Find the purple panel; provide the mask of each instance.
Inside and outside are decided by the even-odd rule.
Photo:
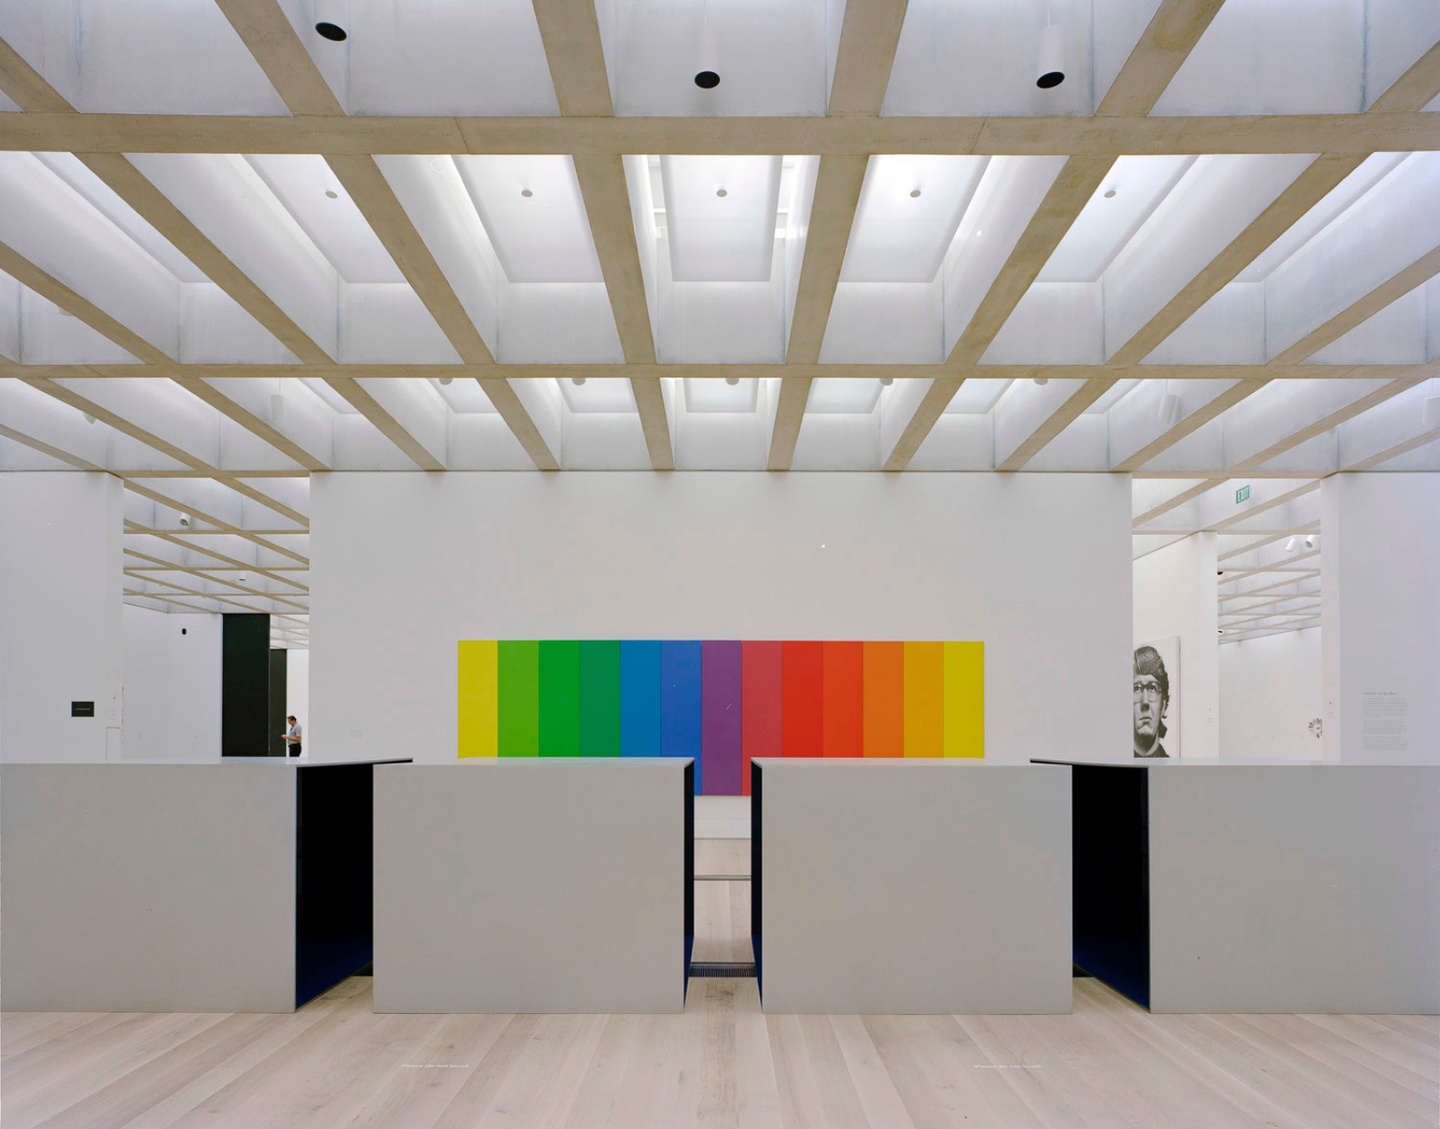
[[[741,763],[742,737],[742,645],[740,641],[704,641],[702,645],[702,795],[740,795],[742,782]]]

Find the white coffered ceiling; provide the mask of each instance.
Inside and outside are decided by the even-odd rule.
[[[348,0],[346,42],[319,37],[310,0],[0,0],[0,469],[105,469],[126,480],[126,599],[152,608],[270,611],[282,641],[306,641],[309,474],[334,470],[1124,471],[1133,475],[1137,554],[1203,529],[1220,534],[1222,624],[1231,639],[1317,623],[1319,482],[1336,471],[1440,470],[1440,11],[1433,0],[554,0]],[[1037,89],[1038,39],[1048,20],[1064,26],[1066,81]],[[722,76],[712,91],[692,82],[702,68]]]

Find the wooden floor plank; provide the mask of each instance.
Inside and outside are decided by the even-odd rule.
[[[69,1044],[64,1056],[64,1069],[39,1070],[18,1075],[4,1090],[5,1123],[39,1123],[51,1117],[225,1018],[219,1014],[155,1014],[125,1015],[120,1022],[97,1030],[92,1025],[75,1033],[89,1031],[89,1036]]]
[[[792,1016],[763,1014],[755,980],[692,980],[683,1015],[374,1015],[369,978],[354,978],[293,1015],[130,1015],[20,1014],[4,1016],[4,1129],[39,1125],[141,1129],[321,1126],[540,1126],[576,1129],[778,1129],[782,1126],[984,1127],[1066,1129],[1223,1129],[1264,1125],[1280,1129],[1434,1127],[1440,1091],[1440,1019],[1423,1016],[1151,1015],[1092,979],[1075,980],[1075,1014],[1052,1016]]]

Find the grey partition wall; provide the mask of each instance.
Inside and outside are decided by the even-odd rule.
[[[943,1014],[948,1013],[1061,1013],[1071,1011],[1070,910],[1070,772],[1065,768],[935,760],[783,759],[752,760],[752,929],[763,1007],[767,1012]]]
[[[1075,962],[1156,1012],[1279,1012],[1434,1013],[1440,1010],[1440,821],[1440,766],[1183,762],[1171,764],[1074,764]]]
[[[382,1012],[677,1012],[683,1009],[693,924],[693,761],[689,758],[526,758],[473,758],[449,763],[386,767],[375,779],[375,1010]]]
[[[219,758],[194,761],[0,765],[0,836],[3,840],[4,915],[0,919],[0,1004],[5,1010],[290,1012],[370,962],[370,762],[301,764],[273,758]]]

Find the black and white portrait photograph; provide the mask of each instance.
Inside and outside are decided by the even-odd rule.
[[[1180,642],[1178,635],[1136,646],[1133,654],[1132,689],[1133,757],[1148,759],[1180,757],[1179,704]]]

